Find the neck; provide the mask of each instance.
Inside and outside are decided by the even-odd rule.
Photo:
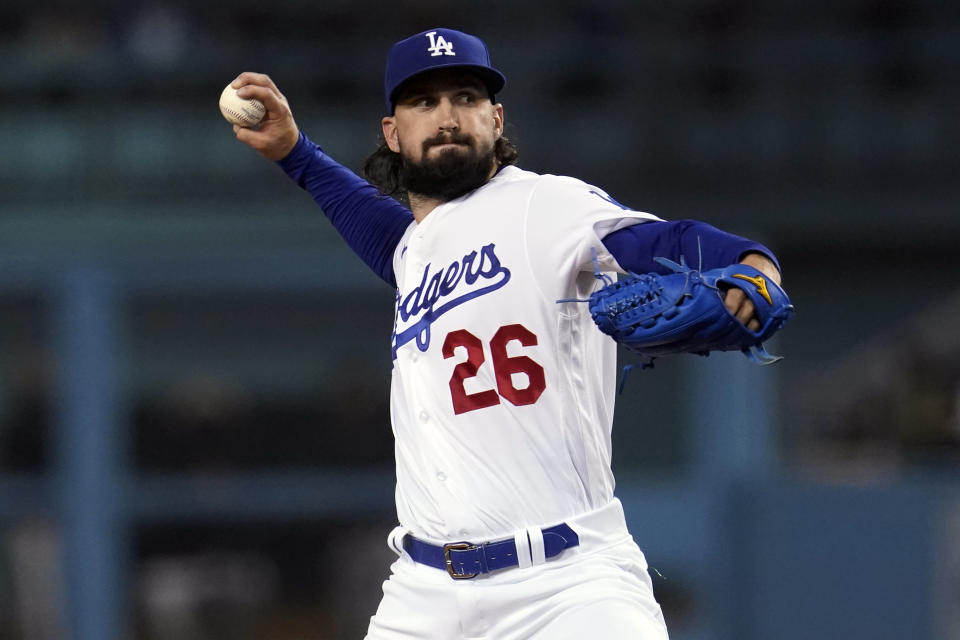
[[[433,210],[448,201],[434,197],[410,192],[407,193],[410,208],[417,223],[422,222]],[[487,182],[495,175],[500,167],[499,163],[495,163],[487,178]]]
[[[408,194],[410,207],[415,219],[418,223],[422,222],[425,217],[437,207],[444,203],[444,201],[436,198],[413,193]]]

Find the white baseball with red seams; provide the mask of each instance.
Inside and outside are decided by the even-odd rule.
[[[539,175],[508,165],[486,184],[466,196],[438,206],[422,222],[410,225],[394,256],[397,291],[391,407],[396,444],[398,517],[402,528],[416,536],[436,541],[482,541],[513,536],[518,529],[556,524],[610,504],[615,483],[611,469],[611,437],[616,375],[616,344],[596,328],[585,305],[555,302],[567,298],[585,299],[597,287],[591,250],[595,250],[602,270],[620,270],[600,238],[617,229],[658,217],[625,209],[600,190],[573,178]]]
[[[224,118],[230,123],[244,127],[251,127],[259,123],[263,118],[266,112],[265,106],[261,101],[254,99],[245,99],[238,96],[236,89],[229,85],[222,91],[219,101],[219,108]]]

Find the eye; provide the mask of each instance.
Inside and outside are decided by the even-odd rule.
[[[422,109],[431,107],[435,101],[428,95],[422,95],[420,96],[413,96],[404,102],[412,108]]]
[[[474,92],[466,91],[457,95],[457,100],[462,104],[471,104],[477,101],[477,96]]]

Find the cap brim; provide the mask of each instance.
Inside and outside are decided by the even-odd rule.
[[[396,98],[405,85],[414,79],[430,73],[434,71],[455,68],[460,68],[475,73],[483,83],[492,97],[504,88],[506,81],[505,76],[494,68],[476,65],[457,63],[435,65],[428,69],[418,71],[402,79],[391,93],[389,98],[391,110],[395,107]]]

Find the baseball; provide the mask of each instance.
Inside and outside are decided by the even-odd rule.
[[[228,84],[221,94],[219,101],[219,107],[222,114],[228,122],[244,127],[252,127],[261,121],[266,111],[264,104],[260,101],[255,99],[244,99],[239,97],[234,89]]]

